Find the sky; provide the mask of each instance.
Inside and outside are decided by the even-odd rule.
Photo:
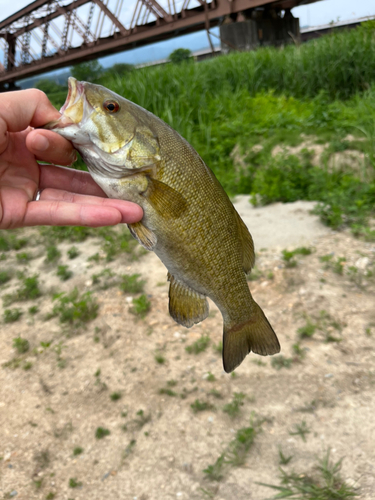
[[[309,26],[313,26],[330,23],[332,21],[341,21],[355,18],[375,15],[375,0],[326,0],[321,0],[312,4],[294,8],[292,12],[294,16],[300,18],[300,27]],[[110,56],[100,59],[101,64],[105,67],[110,66],[118,62],[124,62],[132,64],[137,64],[165,58],[175,49],[180,47],[187,48],[194,52],[195,51],[209,46],[206,32],[198,32],[193,34],[188,35],[161,42]],[[0,21],[5,19],[30,3],[30,0],[0,0]],[[212,38],[214,45],[219,44],[218,39]],[[213,34],[218,31],[212,30]]]

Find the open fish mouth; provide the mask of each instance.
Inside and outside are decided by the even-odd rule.
[[[84,94],[84,87],[83,83],[78,81],[73,77],[68,77],[68,92],[66,100],[63,106],[61,107],[60,112],[62,115],[69,108],[75,106]]]

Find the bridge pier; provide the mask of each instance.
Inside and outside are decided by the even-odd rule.
[[[261,10],[253,10],[250,12],[243,12],[236,15],[227,16],[220,28],[220,35],[223,54],[235,50],[253,50],[260,46],[278,46],[293,42],[299,42],[300,38],[299,19],[294,17],[289,9],[285,10],[284,15],[272,9],[265,9]]]

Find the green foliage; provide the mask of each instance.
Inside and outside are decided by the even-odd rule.
[[[41,296],[42,294],[39,288],[38,275],[33,276],[24,278],[21,276],[22,285],[12,294],[7,294],[3,296],[4,307],[14,302],[21,301],[33,300]]]
[[[4,284],[10,280],[11,278],[12,277],[10,272],[8,271],[4,271],[0,270],[0,285]]]
[[[47,94],[51,94],[55,93],[64,92],[67,90],[65,86],[63,86],[48,78],[45,78],[40,80],[35,83],[35,88],[39,89]]]
[[[312,472],[295,473],[295,472],[288,473],[281,469],[281,486],[262,484],[277,491],[276,495],[271,498],[273,499],[290,498],[304,500],[347,500],[359,496],[354,487],[347,484],[342,478],[340,474],[343,458],[335,463],[330,460],[330,449],[319,462]]]
[[[191,51],[189,49],[179,48],[177,49],[176,49],[170,54],[168,58],[172,63],[177,64],[181,63],[181,62],[189,60],[189,59],[192,55]]]
[[[11,323],[15,322],[19,320],[23,313],[20,309],[16,308],[17,309],[5,309],[3,314],[4,318],[4,323]]]
[[[69,270],[67,265],[59,265],[57,271],[57,277],[58,275],[61,281],[66,281],[71,278],[73,274],[72,271]]]
[[[77,257],[80,253],[77,247],[73,246],[67,252],[69,259],[73,259]]]
[[[113,392],[112,394],[111,392],[110,399],[113,401],[118,401],[122,396],[121,392]]]
[[[151,303],[147,298],[146,294],[142,294],[139,298],[133,298],[132,303],[133,305],[129,310],[131,313],[142,318],[146,316],[149,311],[151,307]]]
[[[82,482],[79,481],[75,478],[70,478],[69,481],[69,487],[72,488],[78,488],[82,486]]]
[[[312,433],[311,432],[307,425],[305,421],[301,421],[303,422],[300,424],[295,424],[294,429],[294,430],[289,432],[289,434],[293,436],[295,435],[299,435],[305,443],[306,441],[306,435],[310,433]]]
[[[52,245],[47,248],[46,262],[51,263],[56,261],[61,257],[61,253],[59,249],[56,246]]]
[[[314,324],[309,320],[308,320],[305,325],[299,328],[298,328],[297,332],[300,338],[308,338],[312,337],[316,330],[316,325]]]
[[[31,254],[27,252],[21,252],[17,254],[16,253],[16,258],[19,263],[25,263],[29,262],[32,258]]]
[[[132,71],[133,71],[134,67],[132,64],[122,63],[116,63],[105,72],[105,76],[113,74],[115,74],[120,77],[122,77],[126,76]]]
[[[120,289],[125,293],[130,293],[134,294],[143,292],[144,284],[145,284],[145,280],[139,280],[140,274],[126,275],[126,274],[121,276],[121,278]]]
[[[96,60],[92,60],[90,61],[82,62],[70,68],[71,75],[75,78],[80,81],[94,82],[98,82],[103,72],[103,68],[100,63]]]
[[[29,351],[30,345],[28,340],[20,337],[18,337],[13,339],[13,348],[15,348],[19,354],[23,354]]]
[[[239,393],[234,393],[232,402],[229,403],[224,406],[223,411],[228,414],[231,418],[233,418],[237,417],[240,413],[241,408],[244,404],[245,394],[241,392]]]
[[[279,370],[282,368],[290,368],[292,364],[293,360],[292,358],[286,358],[286,357],[282,355],[277,355],[279,356],[273,356],[271,359],[271,366],[276,369]]]
[[[102,439],[107,436],[110,435],[110,431],[108,429],[100,427],[99,426],[96,430],[95,435],[96,439]]]
[[[10,250],[19,250],[27,245],[27,238],[17,238],[17,233],[13,231],[4,231],[0,230],[0,251],[6,252]]]
[[[96,318],[99,306],[96,301],[92,296],[90,292],[85,292],[81,296],[76,288],[69,294],[65,293],[59,294],[53,298],[56,302],[53,308],[51,316],[58,316],[61,323],[67,323],[73,326],[77,326],[78,327]]]
[[[190,406],[194,413],[197,413],[203,411],[212,410],[216,408],[210,403],[206,401],[201,401],[197,399],[190,405]]]
[[[89,235],[95,234],[93,229],[83,226],[43,226],[39,229],[41,234],[52,246],[52,243],[65,241],[66,240],[72,242],[81,242],[86,240]]]
[[[199,339],[192,344],[188,346],[185,347],[185,350],[190,354],[198,354],[206,350],[210,343],[210,339],[208,335],[202,335]]]
[[[78,446],[73,449],[73,456],[77,456],[83,453],[84,451],[84,449],[82,447]]]

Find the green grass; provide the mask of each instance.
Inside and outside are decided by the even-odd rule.
[[[110,431],[107,429],[102,427],[98,427],[95,432],[95,436],[98,440],[102,439],[107,436],[110,435]]]
[[[138,279],[140,278],[140,274],[126,275],[126,274],[121,276],[121,282],[119,286],[121,290],[125,293],[132,293],[130,294],[142,293],[144,288],[145,280]]]
[[[23,354],[29,351],[30,345],[29,341],[20,337],[18,337],[13,339],[13,348],[15,348],[17,350],[18,354]]]
[[[196,413],[209,410],[214,410],[215,408],[212,404],[206,401],[201,401],[198,399],[196,399],[190,406],[194,413]]]
[[[58,316],[60,322],[79,327],[80,326],[93,320],[97,317],[99,306],[95,299],[90,292],[86,292],[81,295],[76,288],[72,292],[59,294],[52,299],[56,302],[53,308],[52,312],[48,317]]]
[[[33,276],[24,278],[25,277],[21,277],[21,286],[12,294],[7,294],[3,296],[3,302],[4,306],[10,305],[12,303],[22,301],[33,300],[41,296],[42,293],[39,287],[38,274]]]
[[[198,354],[206,350],[210,343],[210,339],[208,335],[202,335],[201,338],[196,341],[190,345],[185,347],[185,350],[190,354]]]
[[[310,429],[307,425],[305,421],[301,421],[303,422],[300,424],[295,424],[294,429],[288,433],[292,436],[300,436],[303,441],[306,442],[306,436],[311,433]]]
[[[223,412],[227,413],[231,418],[234,418],[240,415],[241,408],[244,404],[245,394],[241,392],[239,393],[234,393],[232,401],[224,406],[223,408]]]
[[[4,284],[11,280],[12,276],[10,272],[8,271],[0,271],[0,285]]]
[[[112,393],[111,392],[110,399],[113,401],[118,401],[122,396],[121,392],[116,392],[116,391]]]
[[[84,449],[82,447],[78,446],[73,449],[73,456],[77,456],[83,453],[84,451]]]
[[[5,323],[12,323],[18,321],[21,317],[23,313],[19,308],[14,308],[16,309],[5,309],[3,314],[4,322]]]
[[[330,457],[330,450],[328,450],[324,457],[317,464],[312,471],[306,471],[297,473],[295,472],[288,473],[282,469],[280,469],[281,474],[280,478],[281,482],[280,486],[267,484],[262,484],[278,492],[271,499],[289,498],[303,500],[347,500],[359,496],[355,488],[351,486],[342,478],[340,473],[343,459],[333,462]]]
[[[47,247],[46,259],[46,262],[51,263],[55,262],[61,257],[61,253],[59,249],[54,245],[50,245],[52,246]]]
[[[75,478],[70,478],[68,483],[70,488],[78,488],[82,486],[82,482],[79,481]]]
[[[67,254],[70,260],[75,259],[76,257],[80,255],[80,253],[76,246],[72,246],[67,252]]]
[[[69,270],[67,265],[59,265],[57,271],[57,276],[59,277],[61,281],[66,281],[71,278],[73,274],[72,271]]]
[[[141,296],[137,298],[133,298],[132,302],[133,306],[128,310],[133,314],[141,318],[145,318],[151,307],[151,303],[147,298],[146,294],[142,294]]]

